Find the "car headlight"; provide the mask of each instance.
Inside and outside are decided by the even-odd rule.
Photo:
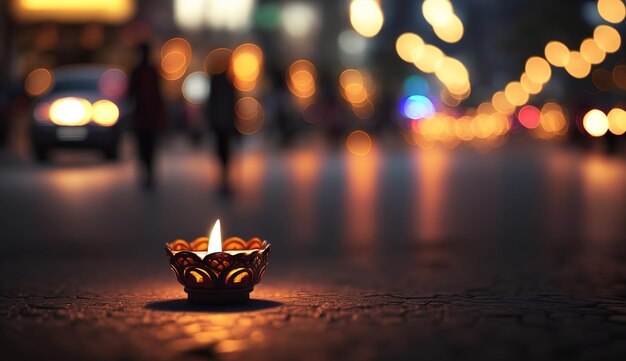
[[[93,109],[92,120],[99,125],[104,126],[111,126],[117,123],[119,116],[119,110],[117,106],[112,102],[108,100],[101,100],[93,103]]]
[[[81,98],[70,97],[59,99],[53,102],[50,108],[50,118],[54,124],[62,126],[79,126],[87,124],[91,120],[93,108],[90,102]]]

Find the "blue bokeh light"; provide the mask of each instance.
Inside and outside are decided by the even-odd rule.
[[[406,117],[414,120],[431,117],[435,112],[435,108],[431,101],[427,97],[420,95],[413,95],[408,97],[403,98],[400,102],[400,109],[403,115]]]

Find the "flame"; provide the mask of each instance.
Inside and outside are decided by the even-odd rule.
[[[209,254],[217,252],[222,252],[221,228],[219,219],[218,219],[212,229],[210,233],[208,245],[208,250],[207,250]]]

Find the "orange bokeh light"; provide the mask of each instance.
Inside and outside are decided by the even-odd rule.
[[[315,66],[310,62],[306,60],[297,60],[289,66],[287,83],[289,89],[296,97],[304,99],[312,97],[315,93],[316,89],[316,82],[317,72]]]
[[[28,94],[32,96],[39,96],[44,94],[49,91],[53,83],[53,74],[49,70],[42,68],[38,68],[29,73],[25,81],[25,89]]]
[[[241,91],[250,91],[256,88],[257,82],[260,75],[263,59],[263,54],[261,49],[256,44],[247,43],[239,46],[232,52],[232,72],[234,79],[234,84],[237,89]]]
[[[348,137],[346,141],[346,145],[348,150],[352,153],[359,156],[363,156],[367,155],[370,151],[372,147],[372,142],[371,138],[367,132],[360,130],[356,130],[351,133]]]
[[[245,135],[249,135],[257,133],[261,128],[264,122],[264,113],[260,103],[254,97],[244,97],[235,102],[235,115],[236,113],[235,126],[239,132]]]
[[[192,51],[191,46],[187,40],[180,38],[173,38],[164,43],[161,49],[161,73],[164,78],[168,80],[175,80],[181,78],[185,73],[191,62]]]
[[[219,74],[224,72],[228,70],[231,61],[232,51],[226,48],[216,48],[210,52],[207,56],[204,61],[204,71],[208,74]]]

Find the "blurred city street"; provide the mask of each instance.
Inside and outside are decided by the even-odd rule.
[[[626,360],[626,0],[340,0],[0,0],[0,360],[37,361],[293,360],[312,361],[347,360]]]
[[[147,193],[138,187],[130,145],[125,145],[121,162],[105,162],[90,154],[56,153],[51,164],[39,165],[18,155],[6,154],[0,179],[3,234],[1,308],[4,353],[34,360],[51,353],[77,359],[327,359],[350,357],[365,359],[414,359],[421,356],[463,359],[511,359],[579,357],[618,358],[626,352],[626,238],[626,166],[622,158],[545,144],[533,149],[511,144],[485,155],[465,148],[405,151],[375,141],[371,154],[361,158],[341,149],[331,150],[313,137],[308,144],[279,152],[258,142],[249,143],[237,156],[232,170],[233,194],[228,198],[217,192],[219,169],[208,149],[191,147],[184,137],[170,137],[160,157],[157,188]],[[221,218],[225,236],[261,237],[272,243],[273,251],[264,282],[257,286],[250,306],[195,309],[185,304],[185,295],[168,268],[162,244],[180,238],[190,240],[205,233],[213,219]]]
[[[410,248],[454,243],[478,248],[491,247],[516,253],[547,247],[620,248],[626,229],[626,166],[621,156],[607,156],[599,152],[585,152],[558,145],[539,144],[533,148],[521,147],[513,143],[486,154],[463,148],[449,150],[444,148],[422,151],[376,143],[371,153],[363,157],[354,155],[341,148],[333,150],[314,138],[307,144],[282,151],[257,141],[250,142],[237,154],[229,176],[234,188],[232,196],[223,196],[217,191],[221,171],[208,146],[193,147],[183,136],[169,137],[158,161],[158,188],[146,192],[140,188],[131,144],[127,141],[122,162],[102,161],[96,153],[75,153],[59,151],[53,161],[44,165],[16,156],[4,164],[0,179],[3,197],[1,227],[12,240],[4,249],[31,254],[100,254],[115,247],[130,247],[136,250],[180,238],[189,240],[207,233],[213,219],[223,219],[224,235],[248,238],[258,235],[272,240],[279,255],[307,258],[312,254],[330,257],[394,250],[401,253]]]

